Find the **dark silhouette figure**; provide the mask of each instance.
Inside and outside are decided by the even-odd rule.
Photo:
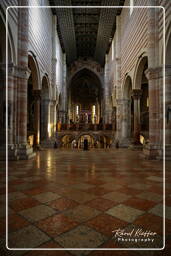
[[[58,148],[57,142],[55,140],[54,147],[54,148]]]
[[[88,140],[86,139],[84,139],[84,145],[83,150],[88,150]]]

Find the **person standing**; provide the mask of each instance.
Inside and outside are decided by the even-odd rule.
[[[83,150],[88,150],[88,139],[85,138],[84,141],[84,145]]]

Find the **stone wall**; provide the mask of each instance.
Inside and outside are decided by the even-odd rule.
[[[31,147],[27,143],[28,136],[27,131],[27,120],[28,112],[27,108],[28,92],[28,79],[32,74],[33,92],[35,102],[35,115],[34,120],[36,120],[35,127],[35,135],[37,143],[41,143],[40,138],[41,121],[39,117],[45,118],[46,122],[44,129],[47,135],[46,139],[50,139],[55,135],[56,127],[56,113],[59,95],[63,89],[63,85],[65,86],[66,75],[65,72],[65,57],[62,51],[56,29],[57,25],[57,21],[50,8],[33,8],[8,8],[9,34],[9,76],[8,90],[9,108],[8,112],[9,116],[8,120],[9,124],[9,154],[10,158],[27,158],[33,155]],[[1,17],[4,22],[3,26],[5,27],[5,11],[8,6],[29,6],[33,5],[36,6],[49,5],[48,0],[41,1],[39,0],[17,0],[2,0],[0,4],[2,8]],[[1,67],[6,64],[4,59],[4,63],[1,63]],[[46,106],[41,109],[41,103]],[[4,34],[4,41],[5,39],[5,32]]]
[[[112,95],[112,106],[108,105],[110,107],[116,107],[117,111],[117,130],[115,136],[116,141],[119,137],[122,145],[122,137],[124,140],[124,133],[125,129],[124,125],[125,119],[125,104],[127,104],[125,100],[126,81],[128,76],[131,80],[132,90],[136,90],[140,90],[140,78],[141,80],[140,71],[144,59],[146,58],[148,62],[148,69],[146,73],[146,76],[148,80],[149,92],[149,99],[150,103],[149,110],[150,119],[149,130],[149,137],[150,143],[148,144],[149,148],[145,153],[150,155],[160,155],[162,150],[161,147],[163,140],[163,78],[162,74],[163,56],[163,9],[141,8],[134,9],[130,15],[130,9],[123,8],[121,13],[116,20],[116,30],[109,53],[106,59],[106,68],[109,67],[108,72],[108,81],[106,85],[108,87],[109,95]],[[138,6],[140,5],[163,6],[166,11],[166,31],[169,31],[171,3],[167,1],[158,0],[154,1],[142,1],[138,0],[133,3]],[[136,113],[139,103],[136,103],[134,97],[134,113]],[[137,121],[134,114],[134,128],[137,127]],[[126,0],[124,5],[129,7],[129,0]],[[139,100],[140,102],[141,93],[139,93]],[[137,98],[138,92],[136,91],[136,100]],[[166,32],[166,42],[168,41]],[[139,118],[136,114],[138,120]]]

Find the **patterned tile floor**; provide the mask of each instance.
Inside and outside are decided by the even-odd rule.
[[[166,255],[171,250],[170,246],[171,242],[171,171],[171,161],[166,164],[166,239],[167,245],[165,251],[144,250],[134,251],[127,251],[126,248],[162,248],[163,202],[162,161],[152,161],[143,159],[140,152],[123,149],[114,150],[110,149],[106,150],[77,151],[65,150],[56,150],[52,149],[39,151],[35,159],[26,160],[9,163],[8,187],[9,191],[8,196],[9,202],[8,225],[9,232],[8,241],[9,248],[85,248],[84,250],[47,251],[6,250],[1,248],[0,254],[5,255],[24,255],[28,256],[41,255],[59,255],[63,256],[76,255],[87,255],[91,256],[100,255],[132,255]],[[5,244],[5,186],[4,163],[0,162],[0,205],[1,209],[0,214],[0,229],[1,247]],[[121,248],[125,249],[121,251],[101,250],[103,251],[90,250],[86,250],[86,248]],[[147,237],[141,233],[146,231],[154,232]],[[115,231],[117,230],[123,230],[124,234]]]

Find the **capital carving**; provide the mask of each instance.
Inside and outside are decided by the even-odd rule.
[[[33,90],[33,96],[35,101],[39,101],[41,98],[41,90]]]
[[[136,100],[141,98],[142,94],[142,90],[140,89],[133,89],[132,91],[132,95],[133,99],[137,99]]]
[[[163,78],[163,67],[159,67],[155,68],[149,68],[145,70],[145,75],[148,80],[152,80],[161,78],[162,76]]]

